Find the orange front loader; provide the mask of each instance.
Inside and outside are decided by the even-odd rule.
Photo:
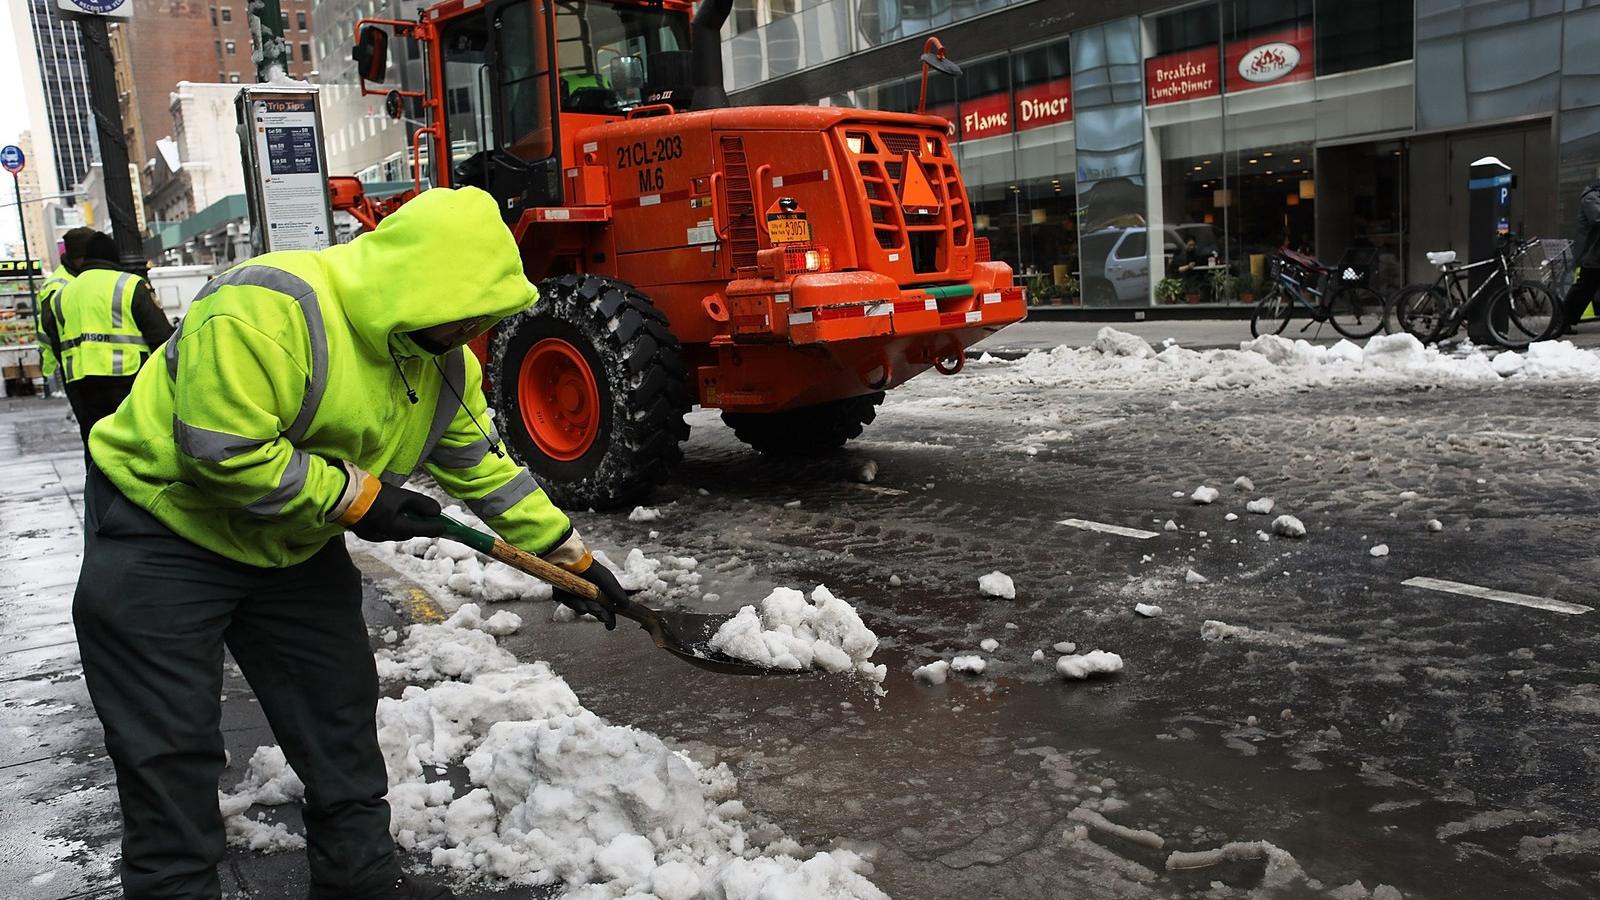
[[[418,21],[361,20],[355,50],[365,93],[386,94],[389,114],[423,113],[411,145],[417,185],[482,187],[496,197],[543,297],[533,310],[500,326],[481,346],[499,433],[552,495],[568,506],[604,508],[634,503],[673,469],[688,431],[683,417],[693,403],[719,410],[740,439],[767,453],[811,454],[836,449],[862,432],[887,390],[932,367],[951,375],[973,342],[1024,317],[1024,297],[1007,264],[989,259],[987,241],[974,236],[971,208],[948,141],[948,121],[939,117],[820,107],[727,107],[717,35],[733,0],[706,0],[692,20],[689,0],[451,0],[424,10]],[[410,92],[384,89],[389,31],[420,44],[427,88]],[[374,202],[354,178],[334,179],[335,204],[370,227],[414,192]],[[924,61],[949,71],[941,50]]]

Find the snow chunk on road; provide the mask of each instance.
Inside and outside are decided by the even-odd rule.
[[[1442,522],[1437,519],[1431,519],[1425,524],[1428,531],[1437,533],[1442,531],[1444,527]]]
[[[913,673],[913,677],[917,680],[930,685],[936,685],[945,683],[950,669],[950,663],[944,660],[939,660],[916,668]]]
[[[1230,522],[1238,520],[1239,517],[1236,513],[1230,512],[1225,515],[1225,520]]]
[[[858,483],[869,484],[875,481],[879,468],[877,461],[869,459],[864,462],[858,469],[855,476]]]
[[[1179,527],[1174,520],[1169,519],[1163,524],[1163,529],[1168,532],[1173,532],[1178,531]]]
[[[1077,645],[1073,642],[1063,641],[1054,644],[1053,649],[1060,654],[1070,654],[1075,653]]]
[[[998,649],[999,643],[996,639],[990,638],[986,638],[980,642],[980,647],[984,652],[993,653]]]
[[[979,577],[978,585],[980,593],[987,596],[1005,599],[1015,599],[1016,593],[1014,582],[1010,576],[998,570]]]
[[[974,675],[982,674],[986,668],[986,661],[979,655],[960,655],[951,660],[949,665],[951,670],[962,673]]]
[[[628,520],[634,522],[646,522],[659,520],[661,516],[659,509],[640,506],[636,506],[628,515]]]
[[[1255,486],[1252,480],[1246,476],[1240,476],[1233,481],[1233,486],[1236,491],[1249,492],[1254,492]]]
[[[1089,345],[1088,350],[1101,355],[1115,357],[1129,357],[1139,359],[1149,359],[1157,355],[1149,343],[1141,337],[1107,326],[1100,329],[1095,340]]]
[[[1067,679],[1082,680],[1096,674],[1113,674],[1123,670],[1123,660],[1119,655],[1101,650],[1094,650],[1087,654],[1061,657],[1056,664],[1057,673]]]
[[[1069,819],[1083,823],[1094,829],[1113,835],[1136,844],[1156,850],[1162,849],[1165,844],[1164,838],[1152,831],[1132,828],[1112,822],[1099,812],[1081,806],[1069,812]]]
[[[1277,517],[1272,523],[1273,533],[1292,538],[1300,538],[1306,536],[1307,530],[1303,523],[1297,517],[1285,514]]]
[[[304,797],[305,788],[302,781],[288,764],[281,749],[276,745],[258,747],[254,752],[243,780],[231,792],[218,792],[219,807],[223,816],[228,845],[263,853],[278,853],[305,848],[304,836],[289,832],[283,823],[269,823],[259,818],[252,819],[245,814],[253,804],[275,806],[297,801]]]
[[[1417,491],[1411,490],[1407,490],[1399,493],[1399,499],[1403,501],[1411,501],[1417,499],[1419,495]]]
[[[1044,661],[1046,655],[1042,649],[1037,649],[1032,653],[1031,658],[1032,662],[1038,663]]]
[[[1201,584],[1209,582],[1207,578],[1191,568],[1186,571],[1185,578],[1186,583],[1191,584]]]
[[[1197,504],[1203,505],[1207,505],[1213,502],[1220,496],[1220,492],[1216,488],[1205,485],[1196,488],[1189,498]]]
[[[855,609],[820,585],[811,594],[810,602],[799,590],[777,587],[757,606],[746,606],[722,625],[708,643],[711,649],[770,668],[793,670],[816,668],[835,673],[858,672],[881,694],[887,666],[871,664],[870,658],[878,646],[878,637],[865,626]]]
[[[1370,548],[1369,553],[1371,557],[1378,558],[1389,556],[1389,548],[1387,544],[1378,544]]]
[[[1195,851],[1174,851],[1167,859],[1166,868],[1170,871],[1204,868],[1230,862],[1265,861],[1265,870],[1261,887],[1268,890],[1285,887],[1304,878],[1304,872],[1291,854],[1266,841],[1232,842],[1211,850]]]
[[[1148,618],[1152,618],[1161,616],[1163,612],[1162,606],[1143,603],[1137,603],[1134,609],[1137,615]]]
[[[1275,505],[1273,498],[1268,497],[1254,500],[1248,501],[1246,505],[1247,511],[1253,514],[1266,515],[1271,513]]]

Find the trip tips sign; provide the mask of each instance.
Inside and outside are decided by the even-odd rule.
[[[1310,26],[1299,26],[1229,42],[1226,47],[1224,66],[1227,90],[1231,93],[1262,87],[1312,79],[1314,75],[1314,52],[1313,33]]]

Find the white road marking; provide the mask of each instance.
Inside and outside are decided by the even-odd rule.
[[[1425,577],[1414,577],[1403,582],[1404,586],[1416,587],[1534,608],[1549,611],[1575,615],[1593,611],[1592,607],[1524,594],[1504,591],[1451,581]]]
[[[1159,533],[1104,523],[1078,519],[1067,519],[1058,522],[1058,524],[1080,529],[1105,533],[1144,540],[1158,537]]]
[[[1537,441],[1548,441],[1572,443],[1593,443],[1600,442],[1600,438],[1568,435],[1546,435],[1501,431],[1479,431],[1478,436],[1497,437],[1516,440]]]

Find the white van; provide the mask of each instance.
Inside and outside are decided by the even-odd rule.
[[[149,282],[158,302],[168,319],[181,319],[201,287],[216,273],[218,267],[207,265],[153,267],[149,271]]]

